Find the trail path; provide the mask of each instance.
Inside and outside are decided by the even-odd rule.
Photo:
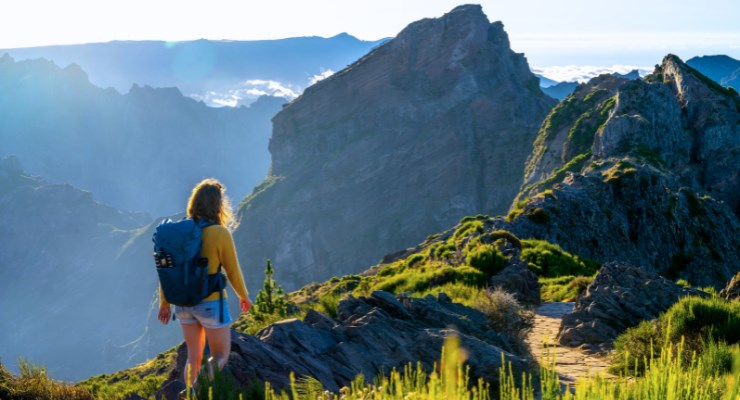
[[[556,351],[556,369],[559,374],[561,384],[574,384],[579,377],[584,377],[591,373],[591,375],[601,374],[608,375],[606,370],[608,363],[606,358],[590,355],[577,348],[565,347],[558,344],[556,338],[563,315],[572,311],[574,302],[552,302],[543,304],[537,308],[534,322],[534,326],[527,339],[533,354],[542,364],[551,362],[547,360],[543,343],[547,344],[548,349]]]

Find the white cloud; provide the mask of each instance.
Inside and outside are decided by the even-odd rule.
[[[202,101],[208,105],[214,107],[228,106],[233,107],[240,105],[249,104],[261,96],[266,95],[278,97],[282,97],[288,100],[292,100],[299,96],[302,91],[300,88],[296,88],[289,84],[284,84],[279,81],[255,79],[244,81],[232,88],[227,88],[222,91],[210,91],[204,94],[190,94],[194,99]]]
[[[310,86],[324,79],[325,79],[334,74],[334,71],[330,69],[324,69],[322,68],[320,73],[312,76],[309,79],[309,83],[308,81],[309,86]]]
[[[625,65],[599,66],[583,65],[569,65],[565,66],[531,67],[532,71],[545,77],[559,82],[570,81],[576,81],[580,83],[586,82],[592,78],[605,73],[615,73],[625,74],[633,70],[638,70],[640,76],[644,76],[653,71],[652,67]]]

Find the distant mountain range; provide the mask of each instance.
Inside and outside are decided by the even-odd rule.
[[[262,94],[294,98],[314,80],[345,67],[385,40],[373,41],[363,41],[344,33],[330,38],[312,37],[299,37],[276,40],[242,41],[225,41],[201,40],[177,42],[151,41],[119,41],[100,43],[9,49],[0,49],[0,56],[6,52],[17,60],[44,58],[50,60],[62,67],[75,63],[87,72],[93,84],[103,88],[112,87],[125,94],[133,85],[159,87],[178,87],[183,94],[200,99],[213,106],[226,105],[249,104]]]
[[[556,82],[550,79],[538,75],[540,78],[540,85],[543,92],[556,99],[563,100],[576,89],[579,84],[578,82]],[[613,72],[612,75],[620,78],[631,79],[639,79],[640,75],[638,70],[633,70],[624,74]]]
[[[730,86],[736,89],[740,89],[740,61],[725,55],[715,55],[709,56],[694,57],[686,61],[686,64],[694,68],[723,86]]]
[[[230,189],[231,194],[237,201],[247,194],[266,175],[269,162],[267,147],[271,127],[270,120],[286,100],[280,98],[263,96],[248,108],[212,108],[182,95],[177,88],[158,89],[135,85],[124,96],[111,89],[102,89],[90,83],[85,72],[76,63],[62,69],[47,60],[15,61],[7,55],[0,58],[0,156],[17,155],[30,173],[42,176],[52,182],[67,183],[92,191],[100,201],[124,210],[145,211],[155,215],[167,215],[183,210],[190,188],[200,179],[213,176],[222,180]]]
[[[0,230],[0,307],[8,332],[0,337],[0,355],[5,363],[13,366],[20,355],[37,363],[44,363],[56,378],[78,379],[105,371],[110,371],[140,362],[172,345],[179,332],[162,329],[151,330],[146,327],[155,321],[156,279],[151,257],[151,234],[145,227],[153,221],[146,214],[123,212],[96,202],[91,193],[66,184],[53,184],[28,174],[15,156],[0,159]]]

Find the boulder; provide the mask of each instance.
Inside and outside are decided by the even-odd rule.
[[[738,273],[730,280],[724,289],[720,293],[720,297],[721,297],[729,301],[736,300],[740,300],[740,273]]]
[[[541,300],[540,295],[540,287],[537,275],[528,268],[526,262],[521,261],[518,257],[514,257],[503,270],[491,278],[490,283],[491,287],[499,287],[508,292],[512,293],[520,303],[534,305],[539,305]]]
[[[594,280],[577,300],[572,313],[564,315],[558,336],[559,342],[563,345],[574,347],[580,346],[589,351],[603,352],[611,348],[612,341],[626,329],[646,320],[654,319],[669,308],[682,297],[690,295],[703,295],[699,291],[682,287],[646,269],[623,263],[613,262],[604,265]]]

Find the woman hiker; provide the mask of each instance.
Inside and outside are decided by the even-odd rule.
[[[189,199],[187,207],[187,217],[193,219],[196,223],[205,222],[212,224],[202,229],[202,244],[200,256],[208,258],[208,274],[216,274],[221,266],[238,297],[241,311],[245,312],[249,310],[251,305],[236,253],[231,231],[234,226],[233,214],[229,199],[225,194],[225,187],[216,179],[205,179],[195,186]],[[200,303],[192,307],[175,306],[175,317],[180,320],[188,355],[185,376],[189,368],[191,387],[195,385],[202,362],[206,339],[212,356],[209,360],[210,367],[216,366],[220,371],[226,365],[231,348],[230,327],[233,321],[228,310],[228,304],[223,300],[223,319],[220,318],[219,292],[215,290]],[[171,309],[160,287],[160,306],[158,318],[161,323],[166,324],[171,320]]]

